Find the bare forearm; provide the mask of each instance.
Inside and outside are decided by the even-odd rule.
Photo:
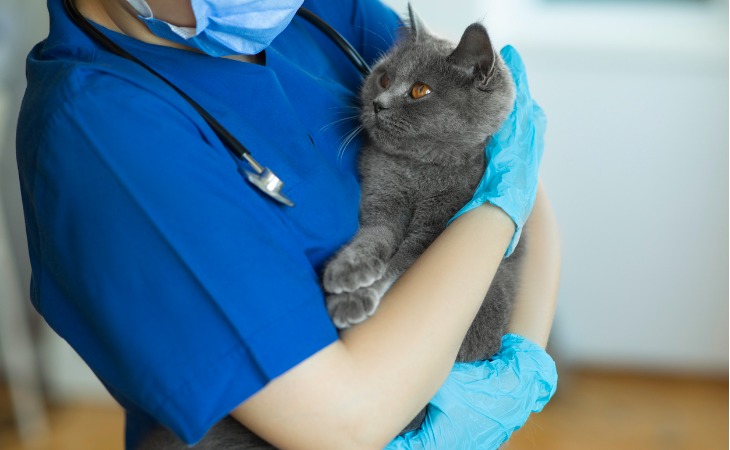
[[[492,206],[484,206],[458,219],[438,238],[389,291],[376,315],[361,325],[343,334],[342,341],[349,352],[358,357],[353,360],[366,372],[372,370],[377,382],[374,394],[380,396],[379,400],[370,398],[374,405],[392,403],[386,410],[374,411],[382,422],[379,426],[391,430],[389,437],[398,432],[428,401],[443,382],[452,366],[461,343],[484,298],[514,229],[511,220],[501,211]]]
[[[365,322],[344,333],[340,340],[277,379],[234,412],[234,416],[281,448],[375,448],[384,446],[431,398],[448,374],[463,339],[486,293],[514,230],[514,224],[502,211],[493,206],[485,205],[461,216],[439,237],[389,291],[376,314]],[[283,437],[278,424],[286,424],[287,435]]]
[[[529,239],[525,240],[526,245],[524,261],[521,273],[521,280],[510,325],[510,332],[524,336],[543,347],[547,344],[557,300],[560,270],[560,248],[557,224],[551,206],[544,189],[540,185],[532,213],[525,228],[529,229]]]

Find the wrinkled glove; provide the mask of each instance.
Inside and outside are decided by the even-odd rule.
[[[484,450],[497,449],[512,433],[523,425],[531,412],[539,412],[554,394],[557,386],[557,373],[553,360],[542,348],[521,336],[510,334],[503,337],[501,350],[491,360],[473,363],[457,363],[443,385],[429,404],[426,417],[420,428],[397,438],[387,445],[384,450],[432,450],[443,449]]]
[[[505,46],[500,53],[511,72],[516,86],[516,98],[514,108],[499,131],[493,135],[486,148],[487,167],[471,201],[466,204],[451,220],[472,209],[487,202],[494,204],[510,216],[517,226],[505,256],[511,255],[519,240],[523,226],[532,211],[536,195],[538,179],[538,170],[543,152],[546,121],[544,113],[530,95],[524,64],[516,50],[510,46]]]

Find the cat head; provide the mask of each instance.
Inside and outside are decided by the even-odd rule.
[[[443,157],[439,152],[450,152],[454,156],[471,158],[475,155],[462,154],[483,145],[489,136],[495,133],[512,110],[515,96],[515,89],[511,74],[500,56],[494,49],[485,27],[478,23],[468,26],[456,47],[450,42],[430,34],[409,6],[410,26],[395,47],[376,64],[371,75],[366,79],[361,90],[361,120],[371,139],[384,149],[426,162],[431,158]]]

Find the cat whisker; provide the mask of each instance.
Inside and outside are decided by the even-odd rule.
[[[391,44],[382,36],[374,31],[366,28],[364,27],[357,27],[364,31],[372,34],[379,38],[384,43],[385,47],[390,47]],[[391,42],[394,42],[393,36],[390,32],[389,28],[384,26],[384,27],[388,32],[391,38]],[[381,21],[379,25],[383,25]]]
[[[360,116],[356,115],[353,115],[355,116],[348,116],[334,121],[320,128],[319,132],[321,132],[334,125],[341,122],[356,119]]]
[[[341,112],[333,113],[329,114],[329,117],[333,119],[342,119],[357,118],[360,116],[359,111],[343,111]]]
[[[390,27],[386,26],[382,21],[379,21],[379,24],[387,31],[390,38],[391,38],[391,42],[395,42],[396,40],[396,39],[391,32]]]
[[[369,44],[365,46],[376,50],[377,54],[374,60],[376,61],[375,65],[379,62],[385,57],[386,53],[385,51],[374,45]]]
[[[340,162],[342,158],[347,147],[357,136],[364,128],[363,124],[358,126],[348,133],[345,137],[343,141],[338,148],[337,161]]]
[[[342,151],[344,154],[344,151],[349,144],[358,136],[360,132],[364,130],[364,126],[362,125],[358,125],[347,137],[345,141],[343,143],[341,147],[342,147]]]
[[[345,101],[342,105],[330,106],[329,109],[353,108],[357,108],[360,103],[360,97],[353,93],[346,93],[345,96]]]
[[[328,109],[333,110],[359,110],[360,108],[359,106],[355,105],[345,105],[343,106],[333,106],[328,108]]]
[[[346,115],[350,116],[354,115],[359,116],[361,109],[362,108],[356,107],[352,107],[352,108],[337,110],[339,111],[330,111],[328,114],[335,117],[338,116],[342,116]]]

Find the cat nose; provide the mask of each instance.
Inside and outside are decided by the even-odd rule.
[[[380,111],[384,109],[388,109],[387,107],[380,102],[376,100],[377,101],[373,101],[373,105],[374,111],[376,114],[380,112]]]

